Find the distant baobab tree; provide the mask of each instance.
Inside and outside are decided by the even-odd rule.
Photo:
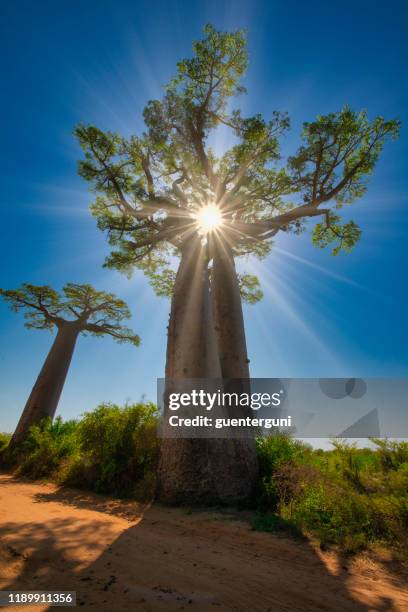
[[[0,290],[0,295],[11,307],[14,312],[25,310],[26,328],[57,330],[55,339],[29,397],[10,443],[12,447],[23,440],[31,426],[39,422],[46,417],[53,418],[55,414],[79,334],[98,336],[109,335],[119,342],[129,342],[137,346],[141,339],[121,323],[130,317],[130,312],[125,302],[113,294],[96,290],[88,284],[79,284],[69,283],[63,289],[63,297],[49,286],[38,286],[25,283],[19,288],[14,290]]]

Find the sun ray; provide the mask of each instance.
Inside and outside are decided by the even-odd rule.
[[[339,360],[335,353],[331,351],[327,344],[317,332],[305,321],[305,317],[299,314],[313,311],[310,305],[300,298],[299,293],[294,290],[280,275],[278,267],[274,270],[272,283],[272,274],[267,271],[264,266],[258,266],[256,261],[251,259],[246,266],[250,272],[257,275],[260,279],[261,284],[264,291],[271,301],[284,315],[287,320],[294,325],[297,330],[313,345],[318,353],[324,356],[334,375],[344,373],[344,366]],[[318,317],[326,328],[329,324],[319,310]],[[296,308],[295,303],[300,303],[302,308]]]
[[[326,268],[288,251],[279,247],[275,246],[273,250],[286,258],[296,261],[305,265],[315,270],[333,278],[342,282],[361,289],[365,289],[365,287],[352,279],[340,274]]]

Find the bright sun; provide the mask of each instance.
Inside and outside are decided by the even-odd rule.
[[[214,205],[208,205],[199,209],[196,217],[199,227],[202,231],[207,232],[217,229],[222,223],[222,216],[220,211],[218,207]]]

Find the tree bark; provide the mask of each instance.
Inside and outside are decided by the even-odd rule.
[[[81,330],[77,323],[67,323],[60,326],[52,346],[31,392],[10,443],[11,448],[21,442],[26,436],[30,427],[46,417],[53,419],[66,378],[78,335]]]
[[[168,330],[168,337],[166,361],[166,379],[184,379],[212,377],[221,377],[221,372],[214,329],[209,290],[208,267],[208,260],[205,247],[201,243],[199,238],[192,237],[183,250],[174,288]]]
[[[250,376],[241,295],[233,255],[226,241],[216,241],[214,245],[211,284],[213,315],[221,368],[225,391],[232,393],[250,393]],[[251,485],[255,483],[258,472],[258,463],[254,438],[234,439],[237,459],[244,479]],[[251,410],[243,408],[243,416],[251,416]]]
[[[217,337],[222,373],[224,379],[234,378],[249,379],[249,362],[247,352],[242,304],[238,280],[232,253],[228,245],[224,243],[215,245],[214,252],[212,274],[212,291],[215,327]]]
[[[233,439],[179,439],[163,438],[159,465],[158,496],[160,500],[170,503],[185,504],[203,504],[236,503],[245,500],[249,497],[253,483],[253,475],[248,469],[248,458],[243,456],[242,452],[244,448]],[[217,342],[213,318],[213,311],[208,278],[208,257],[198,238],[191,240],[183,251],[174,289],[168,332],[166,375],[167,386],[174,379],[200,378],[222,378]],[[166,389],[166,396],[170,389]]]

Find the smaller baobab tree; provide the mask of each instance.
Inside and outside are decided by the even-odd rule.
[[[98,336],[109,335],[118,342],[129,342],[136,346],[140,344],[140,338],[130,329],[123,325],[123,320],[130,318],[130,312],[125,302],[113,294],[96,290],[88,284],[67,284],[63,289],[63,296],[49,286],[37,286],[25,283],[18,290],[0,290],[0,295],[10,306],[13,311],[25,310],[26,328],[57,330],[55,339],[28,399],[10,443],[13,447],[24,439],[30,427],[46,417],[54,417],[72,358],[77,339],[80,334]]]

